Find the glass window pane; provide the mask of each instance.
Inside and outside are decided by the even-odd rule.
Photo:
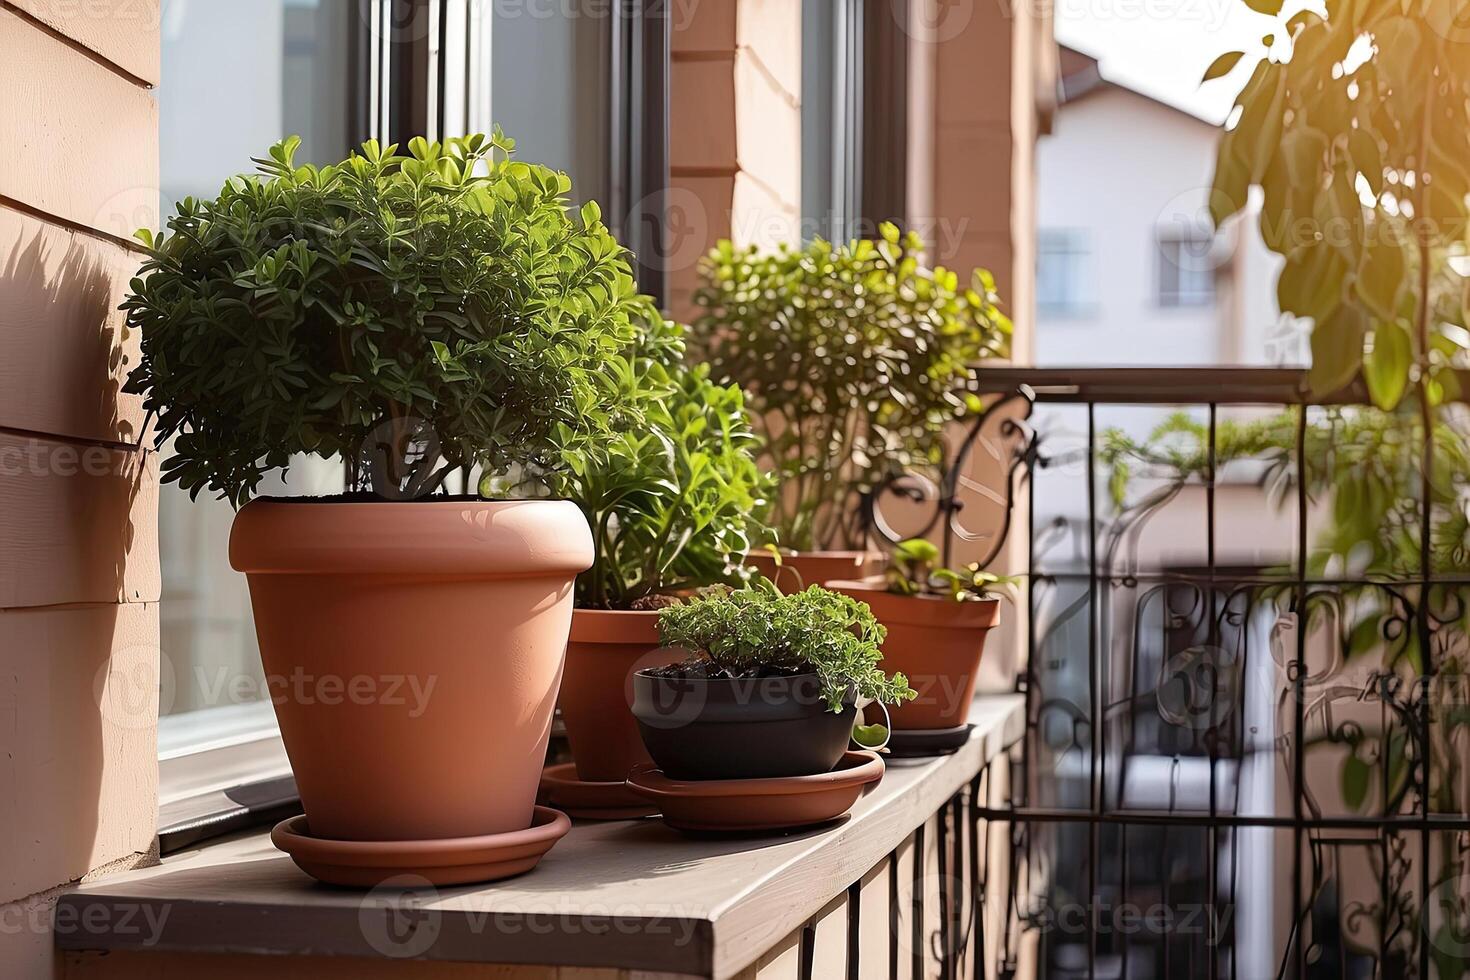
[[[1215,240],[1211,232],[1200,228],[1182,232],[1175,230],[1160,233],[1158,244],[1158,264],[1159,304],[1166,307],[1203,306],[1213,303],[1215,294],[1215,270],[1217,263]]]
[[[1079,315],[1089,311],[1095,301],[1092,290],[1090,246],[1085,232],[1071,229],[1043,229],[1038,233],[1037,298],[1039,313]]]
[[[618,5],[589,5],[582,16],[566,16],[564,5],[494,4],[492,8],[491,109],[494,121],[517,143],[516,156],[523,161],[539,163],[566,172],[573,180],[573,197],[579,201],[606,197],[606,150],[607,146],[609,18]]]
[[[304,138],[298,161],[324,163],[343,158],[354,143],[352,50],[360,28],[358,4],[339,0],[254,0],[244,4],[209,0],[164,0],[162,11],[162,76],[159,90],[162,208],[166,216],[184,196],[214,196],[227,177],[255,169],[250,158],[262,156],[273,142],[293,133]],[[268,697],[260,667],[245,579],[228,566],[227,548],[233,508],[202,494],[196,502],[170,483],[161,492],[159,517],[163,588],[160,608],[164,672],[160,709],[166,715],[256,703]],[[338,493],[343,489],[340,464],[313,458],[293,465],[290,479],[263,483],[261,493]]]

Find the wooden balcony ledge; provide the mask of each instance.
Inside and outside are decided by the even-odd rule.
[[[170,857],[159,866],[82,885],[59,900],[55,941],[66,954],[65,976],[124,978],[185,975],[174,969],[209,967],[210,976],[403,976],[583,976],[582,967],[620,972],[723,978],[754,970],[775,950],[791,950],[791,937],[879,869],[921,828],[1024,732],[1023,698],[1015,694],[977,697],[970,717],[975,729],[968,744],[950,757],[890,761],[884,780],[843,821],[827,828],[772,838],[690,839],[655,820],[578,823],[532,873],[509,881],[391,897],[323,886],[311,880],[271,846],[266,832],[253,832]],[[885,974],[896,949],[885,944],[866,967]],[[447,963],[499,964],[493,973],[463,972]],[[873,924],[879,943],[890,930],[885,906],[883,925]],[[845,929],[839,947],[851,947],[855,929]],[[371,958],[335,962],[324,957]],[[442,961],[436,971],[422,961]]]

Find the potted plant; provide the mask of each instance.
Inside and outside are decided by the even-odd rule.
[[[761,508],[768,483],[755,464],[756,443],[738,386],[711,383],[707,367],[683,364],[682,326],[659,320],[645,332],[633,363],[646,403],[642,427],[616,433],[597,453],[580,452],[556,478],[556,491],[579,505],[593,530],[593,566],[578,577],[568,656],[559,700],[579,781],[610,784],[620,794],[629,769],[648,758],[629,707],[631,677],[640,663],[659,646],[658,610],[695,589],[721,583],[739,584],[748,574],[739,562],[749,546],[748,528],[756,526],[751,515]]]
[[[874,579],[828,583],[833,590],[867,603],[887,632],[882,644],[884,667],[905,672],[917,697],[890,712],[894,732],[953,730],[965,726],[987,635],[999,622],[1000,599],[992,590],[1013,581],[971,565],[961,571],[935,567],[940,554],[933,542],[915,538],[896,545],[886,576]]]
[[[879,241],[857,240],[841,247],[817,238],[805,247],[763,252],[722,241],[700,264],[701,284],[693,298],[702,311],[694,332],[717,381],[737,383],[744,389],[766,448],[766,462],[781,481],[767,519],[785,553],[781,563],[806,585],[865,576],[880,560],[869,552],[861,499],[897,473],[942,463],[946,424],[982,407],[969,388],[977,361],[1007,354],[1011,323],[999,309],[994,280],[986,270],[976,270],[967,289],[952,270],[923,267],[921,238],[884,223]],[[774,557],[757,552],[751,558],[768,577],[776,574]]]
[[[816,586],[784,596],[768,580],[736,591],[723,587],[661,611],[657,627],[663,644],[686,651],[686,658],[635,673],[633,709],[647,750],[664,775],[675,780],[737,780],[814,775],[832,770],[847,749],[860,705],[871,702],[897,705],[914,695],[901,672],[888,677],[879,666],[884,631],[863,603]]]
[[[583,513],[569,500],[448,497],[451,479],[468,489],[509,474],[521,481],[608,441],[611,420],[627,416],[635,324],[657,314],[636,292],[625,252],[602,224],[595,204],[569,214],[567,176],[509,158],[514,144],[498,132],[435,143],[414,139],[407,154],[369,142],[339,165],[296,166],[294,137],[271,148],[257,175],[232,178],[214,200],[183,200],[163,237],[140,234],[150,253],[126,303],[127,327],[141,333],[141,357],[128,382],[156,419],[159,444],[174,439],[163,476],[195,495],[210,490],[240,507],[232,530],[229,560],[248,577],[261,654],[312,836],[343,841],[423,841],[521,832],[530,826],[572,612],[573,580],[593,562],[593,541]],[[329,499],[251,499],[266,471],[287,467],[294,453],[344,459],[351,493]]]

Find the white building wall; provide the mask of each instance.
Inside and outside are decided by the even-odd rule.
[[[1157,231],[1195,221],[1208,225],[1208,193],[1219,133],[1215,126],[1126,90],[1108,85],[1061,107],[1054,133],[1038,143],[1040,229],[1082,231],[1089,249],[1082,281],[1086,299],[1079,311],[1060,314],[1043,309],[1037,313],[1037,364],[1066,366],[1258,364],[1290,363],[1280,344],[1274,280],[1281,261],[1266,250],[1251,218],[1240,229],[1238,248],[1221,247],[1218,259],[1233,266],[1218,284],[1216,302],[1211,306],[1172,308],[1159,304]]]

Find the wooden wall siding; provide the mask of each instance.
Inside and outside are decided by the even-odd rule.
[[[126,241],[138,227],[157,225],[158,195],[157,106],[152,92],[132,79],[92,59],[8,6],[0,6],[0,90],[4,95],[6,111],[0,113],[0,144],[6,148],[5,166],[0,168],[0,196],[46,215]]]
[[[128,369],[137,361],[137,337],[123,341],[123,314],[117,309],[140,262],[139,254],[106,239],[46,222],[30,215],[0,205],[0,429],[40,432],[106,443],[137,444],[143,420],[140,397],[119,394]]]
[[[12,7],[107,62],[139,83],[157,86],[160,76],[159,30],[161,13],[160,0],[0,0],[0,5]]]
[[[52,976],[51,909],[68,884],[151,860],[156,827],[158,672],[157,472],[153,454],[138,448],[142,419],[138,401],[117,392],[136,347],[123,341],[118,305],[143,252],[129,238],[137,226],[156,226],[158,206],[158,113],[151,87],[159,78],[159,0],[0,0],[0,138],[7,154],[0,168],[0,787],[0,836],[8,859],[0,864],[0,920],[22,928],[0,930],[0,977]]]
[[[6,861],[0,862],[0,902],[16,900],[82,877],[93,869],[124,855],[149,852],[154,836],[156,781],[156,729],[158,705],[157,605],[134,603],[0,612],[0,784],[0,840],[5,842]]]
[[[0,433],[0,609],[86,603],[155,602],[160,596],[156,515],[158,490],[157,458],[155,453],[112,449],[92,444]]]

